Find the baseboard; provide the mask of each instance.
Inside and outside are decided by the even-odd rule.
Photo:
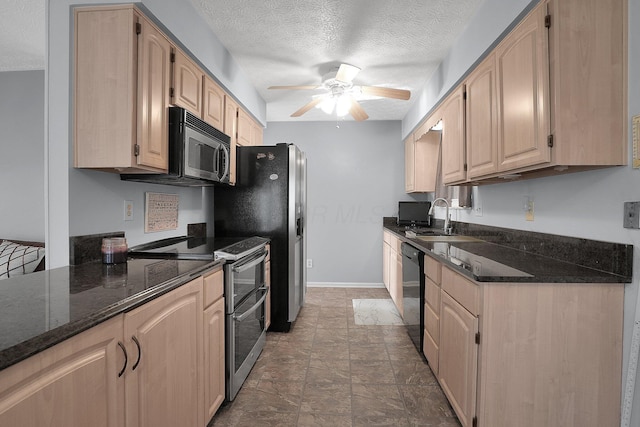
[[[351,282],[308,282],[306,287],[323,287],[346,288],[383,288],[385,287],[383,283],[373,283]]]

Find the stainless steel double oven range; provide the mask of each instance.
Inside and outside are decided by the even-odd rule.
[[[212,239],[214,238],[180,237],[161,240],[131,248],[129,252],[130,256],[139,257],[186,259],[224,259],[225,330],[226,366],[226,398],[230,401],[234,399],[264,347],[266,339],[266,327],[265,318],[267,294],[268,290],[266,276],[267,239],[259,237]]]

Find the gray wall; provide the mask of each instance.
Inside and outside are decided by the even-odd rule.
[[[0,147],[0,238],[11,238],[20,240],[45,241],[44,188],[44,89],[44,70],[0,72]]]
[[[48,43],[47,67],[45,79],[47,125],[45,162],[47,172],[45,193],[47,258],[48,268],[68,265],[68,236],[125,230],[129,245],[173,236],[186,234],[186,223],[206,221],[212,215],[209,208],[211,190],[205,190],[120,182],[118,176],[106,173],[72,168],[72,107],[71,99],[73,30],[71,5],[77,3],[73,0],[47,1]],[[174,35],[181,45],[185,45],[236,99],[261,122],[265,122],[266,110],[265,103],[229,54],[195,10],[189,0],[145,0],[140,4],[161,21],[167,32]],[[145,234],[143,230],[144,195],[146,191],[179,194],[179,228],[174,231]],[[134,221],[123,221],[124,200],[132,200],[134,204]],[[81,4],[122,3],[116,0],[86,0]]]
[[[629,230],[622,227],[623,201],[640,201],[640,171],[628,166],[527,181],[484,186],[477,189],[476,199],[482,205],[483,215],[478,217],[471,211],[458,211],[453,214],[454,220],[600,240],[634,244],[634,280],[625,289],[623,370],[622,377],[624,389],[630,352],[630,344],[635,314],[640,308],[636,306],[640,268],[640,230]],[[476,15],[427,84],[403,122],[403,136],[409,134],[418,123],[455,84],[503,31],[508,28],[516,17],[529,7],[529,0],[485,0]],[[628,76],[629,152],[631,158],[631,140],[630,123],[631,117],[640,113],[640,81],[637,77],[640,73],[640,30],[630,18],[628,28]],[[636,388],[631,425],[640,425],[640,369],[635,377]],[[534,198],[535,218],[533,222],[526,222],[523,207],[525,195]],[[640,0],[629,0],[628,18],[640,16]],[[440,209],[436,213],[442,219],[444,209]]]
[[[408,198],[404,191],[404,156],[399,121],[381,121],[357,122],[340,122],[338,129],[335,122],[269,122],[264,134],[264,144],[271,145],[281,142],[294,143],[305,152],[307,159],[307,258],[313,259],[313,268],[308,270],[308,283],[313,284],[352,285],[369,285],[382,286],[382,216],[396,216],[398,200]]]

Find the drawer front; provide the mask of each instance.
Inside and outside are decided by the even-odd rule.
[[[218,270],[205,276],[204,277],[204,308],[206,308],[214,302],[223,296],[224,283],[223,276],[223,269]]]
[[[439,349],[438,345],[434,342],[432,338],[425,328],[424,333],[423,352],[428,362],[431,369],[436,377],[438,376],[439,362]]]
[[[435,343],[439,345],[439,318],[438,314],[434,312],[428,304],[425,304],[425,328],[432,338]]]
[[[425,281],[425,300],[430,307],[434,310],[436,314],[439,313],[440,302],[440,298],[441,294],[440,291],[440,287],[436,284],[428,277]]]
[[[446,267],[442,267],[442,280],[441,285],[443,289],[467,310],[475,316],[479,316],[479,301],[480,289],[478,285]]]
[[[383,232],[383,242],[389,244],[391,244],[391,233],[385,230]]]
[[[441,284],[441,263],[429,256],[425,256],[425,264],[424,262],[425,275],[431,279],[434,282],[439,285]]]

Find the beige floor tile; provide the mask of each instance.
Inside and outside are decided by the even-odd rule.
[[[300,407],[300,413],[316,413],[332,415],[351,415],[351,386],[348,384],[320,384],[306,383]]]
[[[297,426],[300,427],[352,427],[352,418],[348,415],[331,415],[307,413],[301,413],[299,416]]]
[[[365,414],[369,416],[386,416],[401,417],[406,416],[405,407],[402,398],[396,385],[380,385],[358,384],[352,384],[352,406],[354,414]]]
[[[309,364],[306,380],[307,383],[314,383],[337,384],[343,383],[348,384],[351,382],[350,367],[350,363],[348,359],[322,359],[312,358]]]
[[[404,385],[399,387],[404,402],[406,407],[408,416],[416,419],[420,419],[432,417],[453,417],[453,411],[442,391],[437,385],[431,386],[420,386]]]
[[[394,374],[391,364],[389,360],[351,360],[351,379],[353,383],[370,384],[395,384],[396,380]]]

